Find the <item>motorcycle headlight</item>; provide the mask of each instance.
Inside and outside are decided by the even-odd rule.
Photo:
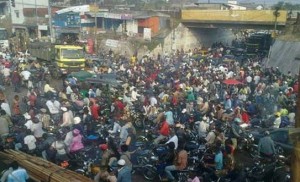
[[[151,156],[151,160],[157,161],[158,159],[158,157],[156,156]]]

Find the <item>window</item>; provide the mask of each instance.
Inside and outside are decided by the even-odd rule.
[[[15,10],[16,17],[19,18],[19,10]]]

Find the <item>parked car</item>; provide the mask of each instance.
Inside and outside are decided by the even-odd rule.
[[[270,134],[270,136],[274,142],[275,143],[277,152],[278,152],[287,156],[291,154],[294,148],[294,142],[300,138],[300,128],[280,128],[278,129],[273,129],[269,130]],[[261,129],[263,130],[257,130],[251,131],[251,132],[254,137],[254,143],[257,144],[258,144],[260,137],[261,139],[264,135],[265,129]]]

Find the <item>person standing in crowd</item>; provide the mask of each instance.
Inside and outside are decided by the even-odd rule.
[[[12,74],[11,79],[12,85],[14,85],[14,92],[20,92],[21,78],[20,74],[15,70]]]
[[[82,142],[83,137],[79,130],[78,129],[74,129],[73,132],[73,136],[70,146],[70,153],[74,153],[79,151],[80,150],[84,148],[83,141]]]
[[[127,166],[125,161],[124,159],[120,159],[120,161],[119,159],[117,163],[118,165],[118,171],[117,182],[129,182],[133,181],[131,179],[131,169],[128,165]]]
[[[59,126],[63,127],[68,126],[72,126],[74,121],[73,122],[73,117],[66,107],[61,107],[62,113],[63,111],[62,118],[62,124]]]
[[[53,96],[56,92],[56,90],[52,87],[50,86],[50,82],[48,81],[46,81],[46,84],[44,86],[44,93],[47,98],[49,98],[53,97]]]
[[[276,152],[274,143],[271,137],[270,138],[270,134],[269,131],[266,131],[265,134],[265,136],[259,140],[258,149],[258,153],[263,157],[273,157]]]
[[[13,171],[8,175],[7,182],[26,182],[29,178],[29,176],[26,170],[25,169],[20,167],[18,162],[16,161],[14,161],[11,165]]]
[[[13,124],[10,119],[9,120],[6,116],[6,112],[4,110],[0,110],[0,134],[1,138],[3,138],[7,136],[10,132],[10,127],[14,126],[13,125]]]
[[[35,117],[32,119],[33,123],[30,129],[33,133],[33,134],[36,139],[40,139],[43,135],[46,132],[43,129],[43,125],[37,117]]]
[[[20,105],[20,99],[18,95],[15,95],[13,101],[12,107],[13,113],[13,115],[20,115],[21,114]]]

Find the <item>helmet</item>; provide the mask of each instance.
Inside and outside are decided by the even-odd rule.
[[[266,136],[267,136],[271,133],[269,131],[265,131],[264,134]]]

